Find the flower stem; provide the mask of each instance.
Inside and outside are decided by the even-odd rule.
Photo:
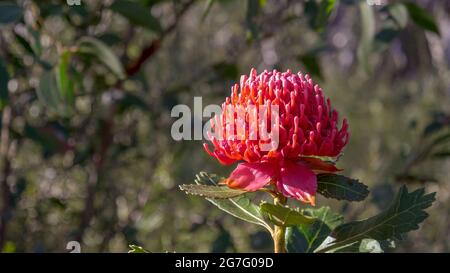
[[[286,252],[285,245],[285,227],[281,226],[275,225],[272,235],[274,243],[274,252],[277,253],[284,253]],[[274,204],[279,205],[283,205],[287,202],[285,197],[277,197],[275,198],[274,199]]]

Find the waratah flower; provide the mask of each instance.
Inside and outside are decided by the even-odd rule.
[[[314,205],[317,186],[316,172],[335,172],[339,170],[332,164],[321,160],[320,157],[335,157],[339,155],[349,139],[348,124],[345,118],[340,129],[338,127],[338,112],[331,107],[330,100],[325,98],[321,88],[313,82],[309,76],[301,73],[295,74],[289,71],[281,73],[275,70],[258,74],[253,68],[249,76],[245,75],[241,76],[240,85],[236,84],[231,88],[231,94],[222,105],[222,113],[210,119],[212,132],[209,137],[214,147],[214,151],[210,151],[208,144],[204,144],[205,150],[222,164],[227,165],[242,161],[224,182],[230,187],[251,191],[256,191],[267,185],[273,185],[276,191],[286,196]],[[257,139],[252,134],[250,128],[260,128],[264,126],[271,136],[278,135],[277,143],[272,139]],[[253,110],[264,108],[268,109],[262,119],[258,119],[255,124],[251,124]],[[274,108],[278,108],[278,115],[273,123],[268,123],[268,119],[272,117]],[[262,149],[263,145],[269,144],[270,149]],[[230,115],[230,107],[237,109]],[[237,134],[229,134],[230,130],[236,130]]]

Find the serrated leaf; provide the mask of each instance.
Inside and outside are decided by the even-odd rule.
[[[360,242],[356,242],[352,244],[335,250],[333,253],[382,253],[384,252],[380,244],[377,240],[369,239],[364,239]]]
[[[424,189],[420,189],[410,193],[409,194],[406,186],[402,186],[399,191],[395,200],[391,206],[386,211],[365,220],[355,221],[338,226],[333,232],[333,237],[337,239],[329,246],[323,249],[324,252],[339,247],[357,242],[367,238],[374,239],[379,241],[391,239],[401,239],[402,235],[407,232],[418,229],[420,223],[429,216],[424,210],[432,205],[435,198],[435,193],[428,194],[424,195]]]
[[[23,10],[21,7],[14,3],[0,3],[0,24],[5,24],[12,23],[17,21],[21,18],[23,14]]]
[[[335,253],[383,253],[387,251],[389,249],[395,248],[395,242],[391,240],[387,240],[379,241],[372,239],[363,239],[363,240],[356,242],[352,243],[349,245],[330,251],[330,252]],[[334,240],[331,236],[331,242]]]
[[[113,72],[117,77],[121,79],[125,78],[125,72],[123,67],[121,63],[118,58],[111,49],[111,48],[99,40],[91,37],[85,37],[80,40],[78,52],[86,54],[90,54],[94,56]]]
[[[159,22],[151,13],[149,9],[138,2],[131,1],[127,0],[116,0],[110,7],[111,10],[118,13],[128,19],[131,23],[145,28],[156,33],[162,32],[161,26]]]
[[[438,27],[432,15],[428,13],[429,12],[417,4],[410,2],[406,2],[405,5],[412,20],[415,24],[424,29],[435,33],[440,36],[440,32]]]
[[[313,224],[299,225],[287,228],[285,239],[287,251],[295,253],[310,253],[317,249],[329,236],[333,228],[342,223],[343,217],[340,215],[332,212],[329,207],[324,207],[317,209],[307,209],[303,211],[304,215],[315,218]]]
[[[149,252],[140,246],[134,245],[129,245],[130,251],[129,249],[128,253],[149,253]]]
[[[246,191],[239,190],[230,188],[226,186],[199,185],[197,184],[184,184],[179,186],[181,190],[182,190],[188,194],[197,195],[208,198],[223,199],[232,198],[246,193]]]
[[[0,56],[0,110],[2,110],[4,106],[8,103],[9,99],[8,85],[9,79],[10,79],[9,74],[5,65],[2,58]]]
[[[330,229],[334,229],[335,228],[343,222],[343,216],[339,214],[332,211],[329,206],[325,206],[317,209],[310,208],[306,209],[303,210],[303,213],[307,216],[315,218],[320,220],[324,222]]]
[[[270,221],[276,225],[281,226],[307,225],[313,223],[315,219],[311,217],[305,216],[300,212],[289,208],[278,205],[267,203],[261,203],[260,208],[263,215],[267,217]]]
[[[220,209],[242,220],[265,227],[265,228],[271,232],[272,230],[271,228],[265,221],[258,206],[252,203],[250,199],[242,195],[237,197],[228,199],[219,199],[205,198],[210,202],[216,206]],[[218,186],[218,184],[221,179],[215,175],[209,175],[205,172],[201,172],[196,176],[195,183],[202,185],[213,185]]]
[[[332,174],[327,173],[317,175],[317,179],[318,187],[317,192],[328,198],[333,198],[338,200],[355,201],[362,201],[368,196],[369,192],[367,186],[359,182],[358,180],[346,177],[342,175]]]

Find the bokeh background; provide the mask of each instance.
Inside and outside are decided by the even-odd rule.
[[[196,173],[206,171],[226,176],[232,170],[220,165],[203,151],[202,141],[174,141],[169,133],[175,119],[170,116],[172,106],[179,104],[193,105],[193,96],[202,96],[204,104],[220,104],[229,93],[231,85],[252,68],[303,71],[310,73],[343,116],[349,119],[351,138],[339,163],[345,174],[359,179],[370,187],[371,193],[366,201],[355,203],[336,202],[319,198],[317,204],[330,206],[350,220],[367,217],[386,207],[399,186],[406,183],[411,188],[425,187],[427,192],[438,191],[437,202],[427,211],[431,214],[418,231],[411,232],[395,251],[418,252],[450,252],[450,1],[429,0],[405,1],[312,0],[306,1],[276,0],[105,0],[57,1],[0,1],[0,95],[1,123],[0,158],[0,250],[6,252],[66,252],[66,243],[73,240],[81,242],[81,252],[127,252],[129,244],[137,244],[153,252],[251,252],[272,251],[271,236],[260,228],[233,218],[199,197],[187,196],[177,188],[179,184],[192,183]]]

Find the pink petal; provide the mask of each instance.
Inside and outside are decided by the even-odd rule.
[[[313,171],[312,171],[304,165],[300,163],[296,163],[289,161],[285,161],[281,169],[280,178],[277,183],[278,189],[287,197],[293,198],[312,205],[315,205],[315,196],[317,188],[317,180],[316,176]]]
[[[248,191],[255,191],[265,186],[271,179],[275,175],[276,169],[274,164],[264,162],[262,163],[240,163],[231,174],[229,178],[225,182],[228,186],[232,188],[236,188]]]

